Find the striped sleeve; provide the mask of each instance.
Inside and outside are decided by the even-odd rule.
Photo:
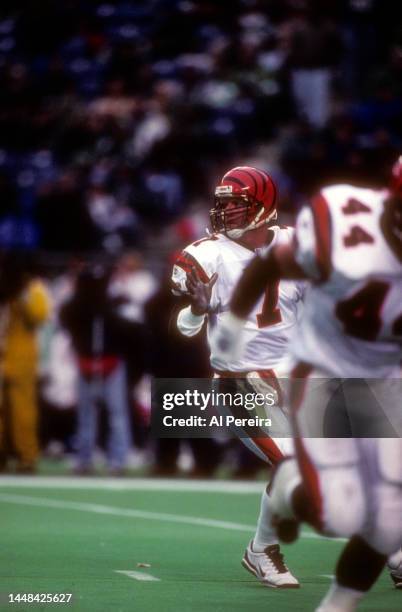
[[[184,250],[180,254],[177,258],[174,264],[172,273],[173,293],[178,294],[185,294],[187,290],[186,284],[187,276],[192,270],[196,272],[200,280],[205,283],[209,281],[209,277],[202,266],[191,254]]]

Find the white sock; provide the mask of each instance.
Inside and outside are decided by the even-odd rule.
[[[253,543],[253,550],[256,552],[263,552],[267,546],[278,544],[278,540],[271,524],[272,516],[270,505],[270,499],[266,491],[264,491],[261,499],[260,514],[258,519],[257,528]]]
[[[327,594],[316,610],[316,612],[354,612],[356,609],[359,602],[365,594],[364,592],[341,586],[334,581]]]

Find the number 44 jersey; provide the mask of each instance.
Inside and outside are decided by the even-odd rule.
[[[300,310],[304,288],[304,284],[287,281],[282,281],[267,287],[265,294],[259,301],[247,320],[244,333],[244,348],[241,358],[225,364],[225,370],[232,372],[247,372],[266,369],[278,369],[280,362],[284,359],[290,335],[297,321]],[[181,293],[186,293],[186,277],[194,269],[201,281],[207,282],[215,272],[219,275],[212,291],[207,329],[208,335],[212,326],[218,325],[227,317],[229,310],[229,303],[234,289],[245,268],[256,253],[222,234],[215,234],[197,241],[185,248],[177,259],[173,269],[172,279],[174,287]],[[275,226],[270,228],[274,235],[268,248],[283,241],[289,243],[293,236],[294,229]],[[179,313],[178,326],[182,333],[186,332]],[[211,366],[215,368],[213,349],[211,356]],[[263,255],[265,248],[256,250]]]
[[[291,353],[297,362],[307,362],[330,376],[373,378],[399,377],[402,354],[402,261],[401,242],[397,240],[390,229],[389,207],[387,203],[389,192],[343,185],[337,185],[323,189],[310,206],[302,209],[297,219],[295,239],[296,260],[313,282],[311,289],[306,296],[303,319],[292,342]]]

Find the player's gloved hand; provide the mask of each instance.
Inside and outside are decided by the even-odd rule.
[[[219,321],[219,325],[211,329],[210,338],[211,351],[213,355],[213,363],[215,368],[223,370],[227,369],[227,364],[239,358],[243,349],[244,329],[245,321],[231,313],[229,313]]]
[[[214,273],[208,283],[203,283],[199,278],[195,270],[193,268],[189,274],[187,275],[186,286],[191,305],[191,310],[194,315],[200,316],[207,313],[211,299],[212,289],[218,277],[218,273]]]

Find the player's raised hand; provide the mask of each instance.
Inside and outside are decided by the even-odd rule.
[[[193,314],[199,316],[205,314],[208,310],[211,298],[212,289],[218,277],[217,273],[213,274],[208,282],[204,283],[200,280],[196,271],[193,268],[187,276],[186,285],[191,304],[191,310]]]

